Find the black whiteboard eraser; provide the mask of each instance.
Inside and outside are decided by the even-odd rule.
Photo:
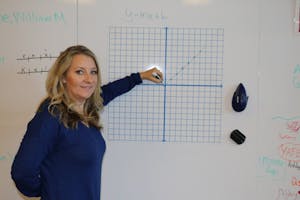
[[[235,142],[240,145],[240,144],[244,143],[244,142],[246,138],[246,136],[238,130],[236,129],[232,131],[230,135],[230,138]]]

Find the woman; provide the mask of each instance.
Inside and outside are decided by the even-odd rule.
[[[134,73],[129,76],[113,82],[101,87],[100,70],[95,55],[90,50],[83,46],[77,45],[68,48],[63,52],[59,56],[49,72],[46,82],[47,97],[41,103],[34,117],[28,124],[27,130],[13,162],[11,174],[16,186],[20,192],[27,196],[33,197],[40,196],[42,200],[100,200],[101,172],[102,161],[105,150],[105,142],[100,132],[102,128],[99,113],[103,107],[116,97],[130,90],[134,87],[142,82],[143,78],[160,84],[160,79],[155,78],[152,74],[156,73],[162,78],[161,72],[155,68],[139,73]]]

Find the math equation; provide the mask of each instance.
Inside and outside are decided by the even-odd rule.
[[[40,74],[47,73],[52,64],[57,57],[57,56],[51,53],[50,54],[46,48],[45,50],[39,53],[24,53],[20,56],[16,58],[16,59],[18,63],[18,69],[17,74],[24,75],[36,74]]]

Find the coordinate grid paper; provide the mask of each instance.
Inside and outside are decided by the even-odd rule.
[[[108,119],[108,139],[114,141],[136,141],[159,142],[200,143],[220,143],[221,141],[223,61],[224,39],[224,28],[181,28],[159,27],[130,27],[116,26],[109,29],[109,64],[108,74],[109,80],[114,80],[134,72],[142,71],[150,67],[156,66],[160,68],[164,75],[164,80],[162,84],[155,84],[145,81],[128,93],[116,99],[107,107]]]

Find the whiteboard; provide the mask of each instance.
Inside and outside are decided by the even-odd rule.
[[[44,82],[49,68],[60,51],[71,45],[84,44],[97,54],[104,83],[134,72],[143,70],[145,66],[158,62],[166,72],[167,77],[178,72],[185,75],[184,81],[173,84],[186,86],[194,74],[198,73],[195,62],[201,58],[207,59],[214,55],[208,54],[208,46],[198,42],[202,35],[203,31],[218,30],[219,46],[223,48],[218,56],[220,63],[218,70],[220,88],[211,99],[220,98],[218,112],[217,124],[210,125],[218,128],[213,137],[218,136],[218,140],[199,140],[198,135],[193,135],[196,140],[183,139],[185,134],[200,133],[202,126],[198,124],[192,129],[184,123],[191,116],[191,121],[201,114],[200,110],[202,94],[198,89],[187,87],[164,94],[164,87],[157,87],[145,82],[107,106],[101,116],[105,127],[103,134],[107,143],[107,150],[103,162],[101,199],[120,200],[206,199],[215,200],[235,200],[246,199],[271,200],[296,199],[300,198],[299,171],[299,131],[300,115],[299,103],[300,67],[299,53],[300,47],[300,36],[295,31],[297,11],[295,0],[257,0],[251,1],[223,0],[154,0],[150,2],[134,0],[115,1],[75,0],[54,1],[32,0],[22,3],[12,0],[2,0],[0,4],[0,22],[1,32],[0,67],[2,74],[0,88],[3,93],[0,106],[0,128],[1,132],[0,149],[0,199],[26,199],[16,189],[10,177],[10,166],[26,128],[27,123],[32,117],[38,104],[45,94]],[[237,85],[243,82],[250,100],[245,111],[238,113],[231,108],[231,98]],[[175,112],[177,123],[170,125],[169,136],[177,131],[176,141],[168,139],[160,127],[154,130],[157,118],[171,121],[170,111]],[[239,129],[246,137],[246,142],[239,146],[228,137],[233,129]],[[115,65],[117,49],[111,44],[124,45],[126,40],[136,44],[127,46],[119,58],[123,61]],[[166,102],[160,108],[167,108],[164,113],[159,109],[150,117],[144,119],[145,115],[161,102]],[[137,122],[129,119],[128,114],[134,114],[144,120]],[[117,129],[124,130],[122,137],[112,137]],[[130,52],[130,48],[141,53],[134,60]],[[154,52],[161,52],[151,57],[148,48],[154,44]],[[142,135],[159,133],[157,137],[142,137]],[[115,29],[123,36],[112,38]],[[121,118],[130,121],[115,121],[119,111]],[[170,46],[172,39],[176,37],[176,45]],[[138,38],[132,37],[142,31],[143,35]],[[150,43],[152,37],[161,43]],[[194,78],[194,86],[202,85]],[[143,133],[145,127],[153,131]],[[182,109],[178,111],[179,103],[181,99]],[[165,56],[166,46],[170,52]],[[157,97],[153,101],[148,98],[153,96]],[[200,76],[199,81],[208,78]],[[207,37],[200,41],[208,42]],[[190,43],[179,43],[182,41],[190,41]],[[163,34],[156,34],[159,29]],[[174,60],[180,56],[181,61]],[[136,137],[129,136],[133,132]],[[159,44],[162,48],[157,51]],[[190,107],[184,106],[188,102]],[[130,103],[134,99],[136,103]],[[188,114],[193,110],[194,114]],[[186,68],[190,69],[188,74]]]

